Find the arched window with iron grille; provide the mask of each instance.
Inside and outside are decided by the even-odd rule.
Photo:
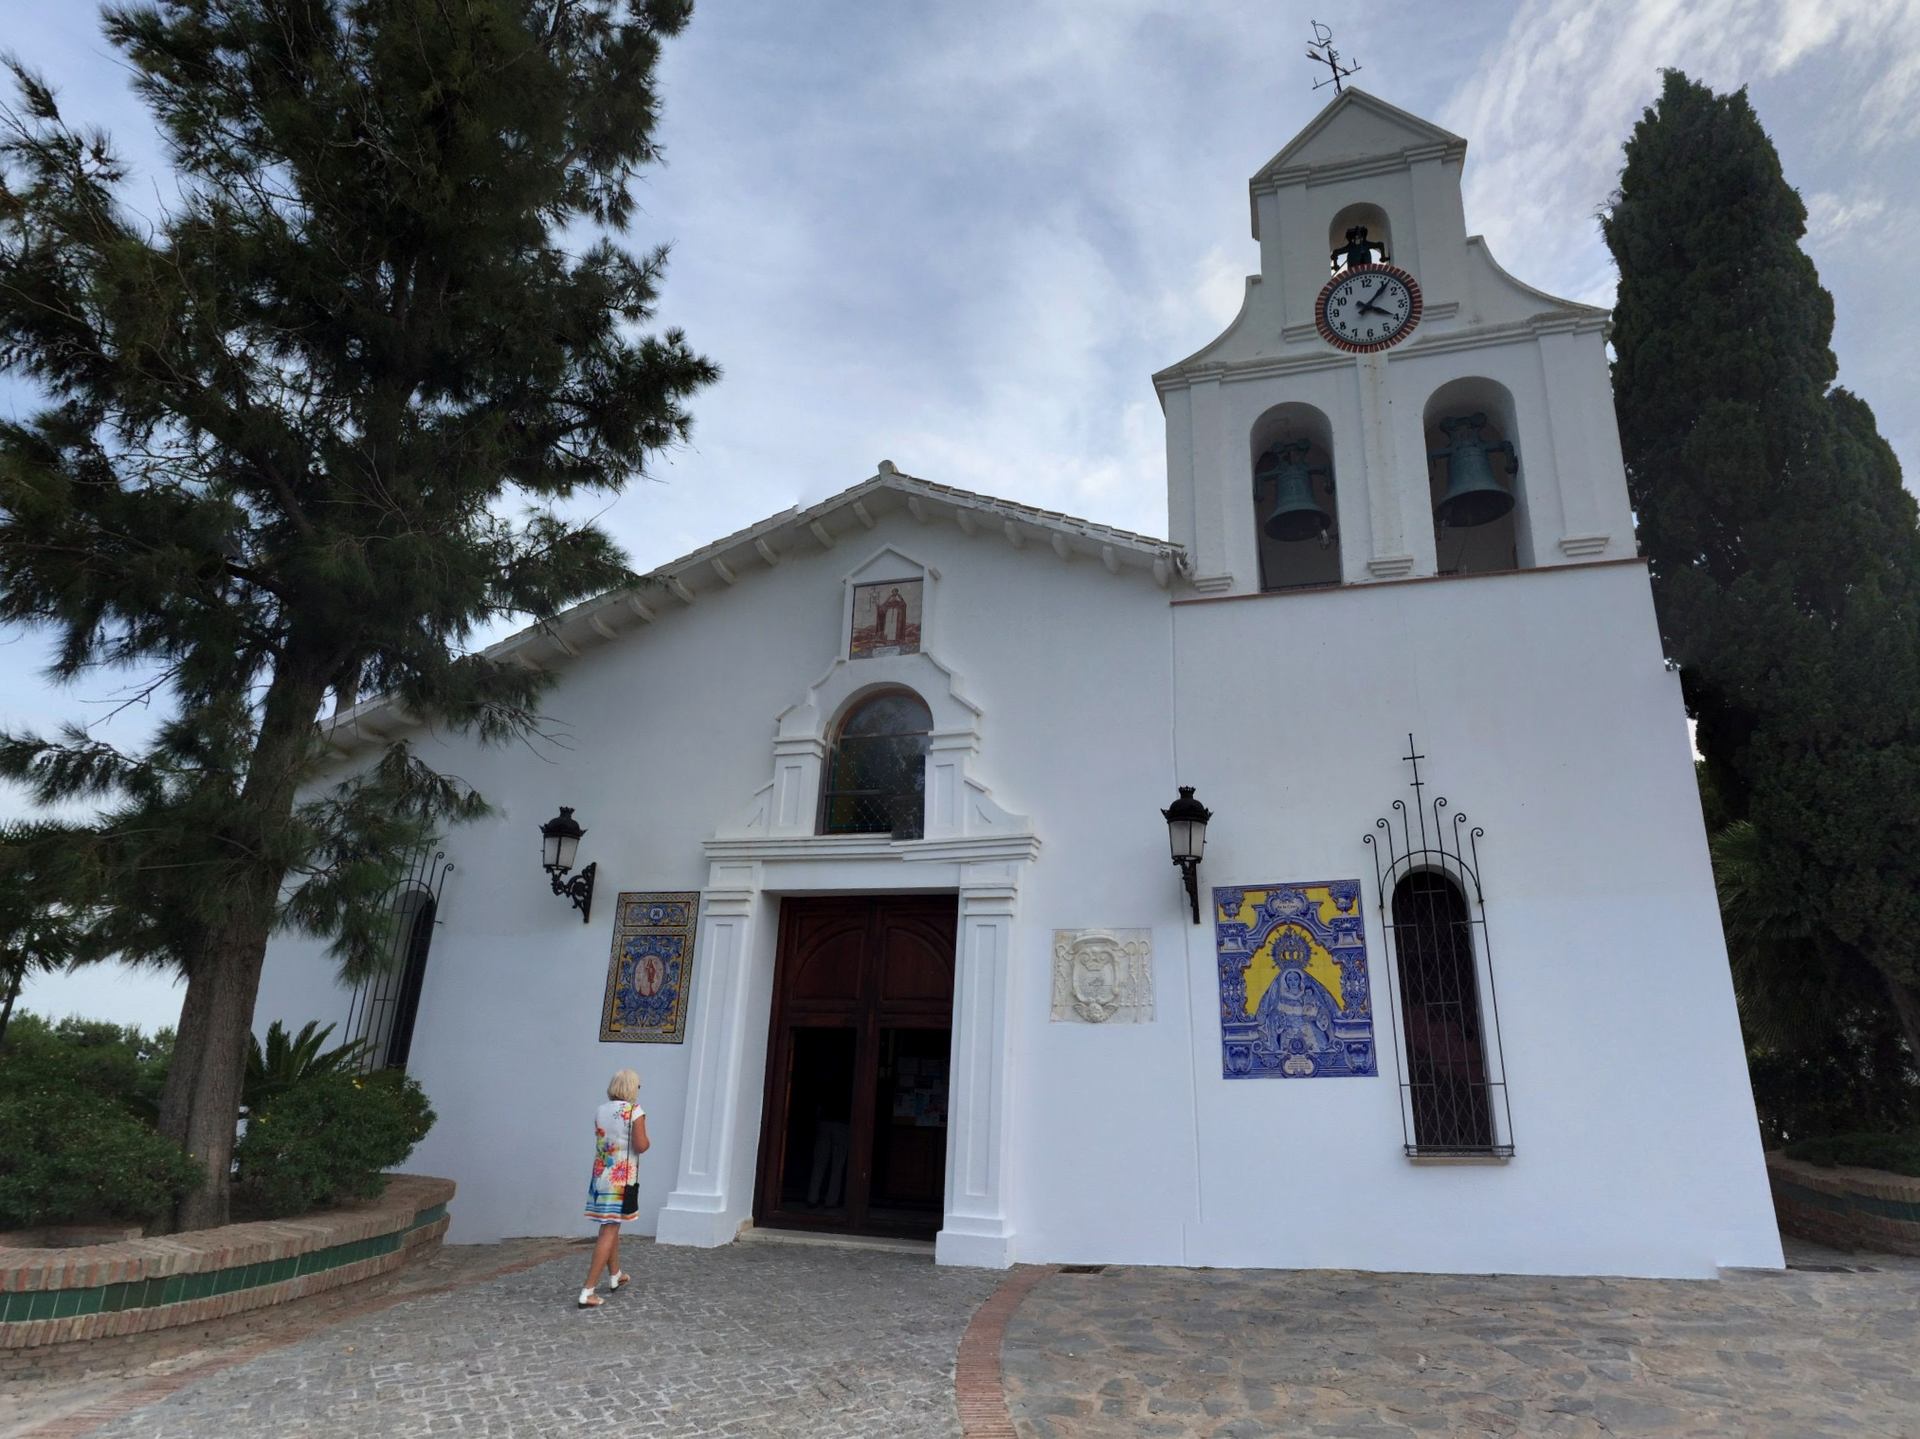
[[[390,938],[388,963],[357,985],[350,1004],[346,1038],[366,1042],[365,1069],[407,1069],[420,1006],[426,967],[439,916],[441,892],[451,865],[444,863],[444,853],[434,853],[430,859],[423,850],[410,864],[407,876],[385,902]]]
[[[1514,1152],[1492,959],[1488,943],[1478,843],[1484,832],[1442,797],[1425,800],[1419,753],[1408,736],[1414,801],[1393,801],[1394,818],[1381,818],[1364,841],[1374,852],[1380,909],[1391,953],[1394,1035],[1399,1066],[1404,1150],[1411,1158],[1507,1158]]]
[[[1391,911],[1408,1093],[1414,1146],[1421,1152],[1485,1152],[1495,1144],[1473,937],[1467,902],[1458,884],[1444,873],[1425,869],[1408,874],[1394,886]]]
[[[820,825],[822,833],[890,833],[897,839],[918,839],[924,832],[925,755],[933,718],[923,699],[907,689],[889,689],[868,694],[853,705],[840,725],[827,764]]]

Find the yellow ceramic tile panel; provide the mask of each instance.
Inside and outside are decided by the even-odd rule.
[[[1246,972],[1246,996],[1244,1012],[1250,1016],[1255,1013],[1261,997],[1277,975],[1277,967],[1273,957],[1274,944],[1284,935],[1291,933],[1305,943],[1310,956],[1306,969],[1309,975],[1319,982],[1344,1010],[1346,1002],[1343,991],[1341,970],[1327,950],[1303,926],[1283,925],[1276,928],[1254,954]],[[1243,890],[1241,906],[1235,914],[1221,913],[1220,918],[1235,920],[1251,925],[1272,890]],[[1316,905],[1320,920],[1329,921],[1339,912],[1326,886],[1311,886],[1301,891]]]

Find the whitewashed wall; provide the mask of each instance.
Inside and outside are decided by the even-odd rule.
[[[450,879],[425,984],[412,1065],[442,1116],[410,1166],[459,1180],[455,1240],[581,1231],[592,1110],[612,1069],[637,1068],[657,1145],[643,1166],[641,1231],[650,1231],[680,1168],[689,1047],[596,1042],[617,891],[702,888],[709,876],[701,842],[730,825],[771,772],[773,719],[828,667],[840,642],[841,577],[886,542],[940,568],[938,646],[984,714],[976,772],[1008,809],[1029,815],[1043,848],[1020,878],[1013,951],[1006,1197],[1018,1260],[1674,1274],[1779,1262],[1675,680],[1660,664],[1643,568],[1634,563],[1176,604],[1146,576],[893,515],[871,534],[749,576],[575,661],[547,706],[555,742],[532,751],[423,740],[426,758],[478,785],[499,814],[449,837]],[[1482,855],[1518,1154],[1506,1166],[1417,1167],[1404,1158],[1371,859],[1360,838],[1405,790],[1407,731],[1416,732],[1433,785],[1487,828]],[[1190,924],[1158,814],[1179,781],[1216,809],[1203,885],[1362,878],[1383,1057],[1379,1079],[1222,1080],[1210,930]],[[1152,928],[1156,953],[1156,1022],[1112,1027],[1049,1023],[1050,931],[1091,926]],[[774,893],[760,894],[742,1014],[727,1215],[750,1213],[773,964]],[[537,861],[537,827],[562,802],[576,805],[601,876],[592,925],[550,894]],[[275,943],[258,1019],[343,1018],[347,1000],[310,944]]]
[[[1213,885],[1361,878],[1383,1062],[1380,1079],[1222,1080],[1214,1016],[1218,1002],[1208,935],[1193,931],[1189,959],[1200,1133],[1199,1220],[1187,1234],[1186,1263],[1426,1270],[1710,1274],[1717,1265],[1778,1265],[1780,1257],[1712,885],[1677,677],[1662,666],[1644,567],[1632,562],[1176,605],[1181,777],[1215,805],[1205,877]],[[1416,735],[1429,788],[1487,830],[1479,847],[1517,1154],[1508,1165],[1418,1166],[1403,1157],[1374,862],[1361,839],[1408,789],[1407,733]]]

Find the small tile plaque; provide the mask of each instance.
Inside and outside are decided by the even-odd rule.
[[[920,652],[923,580],[916,579],[860,584],[854,587],[849,658],[854,659],[913,654]]]
[[[600,1035],[602,1042],[684,1043],[685,1017],[692,982],[699,892],[619,893]]]

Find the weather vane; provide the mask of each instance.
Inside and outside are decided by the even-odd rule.
[[[1331,72],[1329,78],[1318,81],[1312,88],[1316,91],[1328,83],[1334,83],[1337,93],[1343,93],[1343,78],[1349,76],[1362,67],[1357,64],[1347,65],[1342,63],[1340,55],[1331,43],[1332,35],[1330,28],[1317,21],[1310,21],[1318,50],[1311,45],[1306,52],[1307,58],[1317,63],[1326,65]]]

